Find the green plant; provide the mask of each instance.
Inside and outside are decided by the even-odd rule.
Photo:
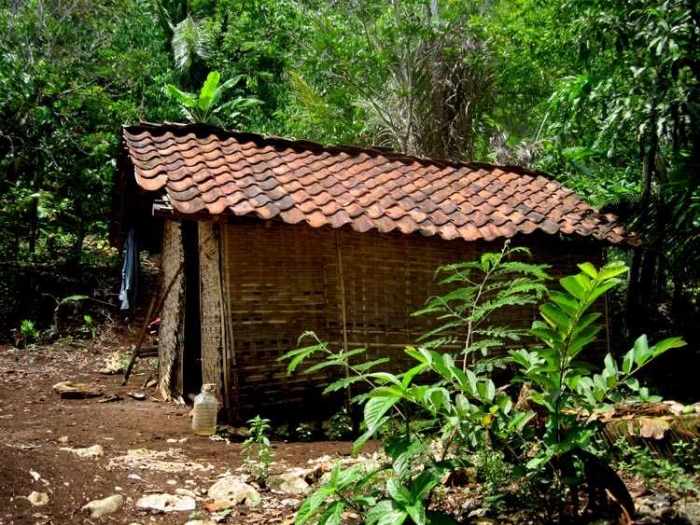
[[[484,359],[492,349],[503,349],[516,344],[527,333],[527,329],[518,329],[507,326],[496,326],[491,323],[492,314],[504,308],[538,303],[547,289],[544,282],[550,278],[546,272],[547,266],[523,262],[516,258],[532,256],[527,248],[513,247],[506,241],[500,253],[484,253],[478,260],[456,263],[439,268],[436,274],[444,276],[439,284],[453,289],[447,293],[431,298],[423,309],[413,313],[414,316],[429,315],[442,322],[437,328],[421,336],[419,340],[425,348],[446,348],[456,344],[461,348],[463,372],[469,366],[476,371],[492,367],[498,360]]]
[[[38,339],[40,334],[38,330],[35,326],[34,322],[28,319],[25,319],[20,322],[19,337],[20,335],[17,345],[20,348],[25,348],[34,343]]]
[[[171,84],[165,86],[165,92],[170,98],[179,103],[182,114],[190,122],[221,125],[225,123],[231,125],[238,121],[245,109],[261,104],[258,99],[238,97],[222,104],[218,104],[224,92],[237,84],[243,79],[243,75],[239,75],[219,85],[221,74],[217,71],[213,71],[208,74],[207,78],[198,94],[183,91]]]
[[[316,339],[317,344],[289,352],[285,357],[290,360],[288,370],[292,373],[303,360],[320,353],[326,359],[308,368],[307,372],[330,366],[337,366],[352,374],[331,384],[326,391],[332,391],[360,381],[369,387],[369,393],[356,396],[355,400],[364,404],[364,433],[355,441],[354,450],[358,450],[368,439],[390,428],[382,437],[384,449],[390,461],[366,473],[359,468],[341,472],[302,505],[296,523],[304,523],[317,517],[320,523],[329,523],[347,507],[364,516],[367,523],[401,523],[407,520],[422,524],[452,522],[450,517],[430,509],[432,493],[446,473],[470,467],[474,450],[490,448],[495,437],[504,442],[511,433],[520,432],[532,415],[515,413],[514,404],[503,389],[498,389],[483,366],[474,371],[467,366],[467,357],[498,345],[505,339],[514,339],[521,334],[503,327],[486,327],[484,323],[497,308],[523,303],[530,304],[546,289],[540,284],[546,277],[543,267],[507,260],[513,254],[527,252],[522,249],[511,249],[506,245],[501,253],[485,254],[478,262],[450,266],[442,271],[450,273],[443,283],[461,286],[441,297],[433,298],[420,314],[435,313],[446,323],[427,337],[443,336],[421,347],[408,347],[405,351],[416,365],[400,374],[375,371],[383,362],[353,364],[350,360],[363,353],[362,348],[345,353],[333,351]],[[447,332],[466,323],[466,342],[460,344],[458,356],[441,352],[440,344],[450,345],[454,340]],[[493,460],[482,465],[496,485],[496,456],[491,456]]]
[[[316,519],[321,523],[339,523],[339,516],[347,507],[361,514],[367,523],[401,523],[411,520],[416,524],[451,523],[451,519],[430,509],[432,493],[445,473],[476,466],[490,483],[484,490],[494,504],[498,504],[504,493],[495,486],[511,478],[540,492],[549,521],[566,521],[568,514],[578,515],[578,488],[586,483],[593,508],[608,491],[626,507],[631,507],[631,499],[619,477],[588,447],[591,437],[599,430],[597,416],[614,402],[624,400],[624,391],[640,392],[641,387],[633,375],[662,353],[685,343],[674,337],[650,347],[641,336],[619,365],[611,355],[606,356],[600,374],[581,355],[584,349],[597,338],[599,314],[588,311],[604,292],[617,285],[626,268],[619,264],[608,265],[599,270],[587,263],[580,265],[581,273],[560,280],[564,291],[548,291],[549,301],[539,308],[543,320],[534,322],[531,334],[544,343],[542,349],[510,351],[509,359],[517,374],[511,383],[498,388],[484,368],[464,368],[463,351],[457,356],[436,351],[435,345],[406,348],[405,352],[414,362],[414,366],[398,374],[363,369],[349,363],[348,355],[332,351],[322,343],[287,353],[291,372],[305,359],[316,354],[325,355],[325,360],[310,367],[338,366],[357,375],[334,382],[328,389],[341,388],[358,379],[370,385],[368,393],[354,398],[363,404],[365,432],[355,442],[354,451],[388,425],[400,429],[381,438],[389,461],[367,473],[358,468],[335,472],[329,484],[322,487],[303,503],[296,520],[300,524]],[[473,289],[461,296],[475,306],[473,290],[485,289],[491,274],[485,271],[480,280],[466,282]],[[513,399],[517,384],[521,385],[520,400]],[[468,321],[471,316],[466,308],[459,316]],[[491,254],[496,267],[502,262],[496,254]],[[565,496],[571,495],[572,505],[564,505]],[[485,329],[484,334],[500,331]]]
[[[673,443],[673,456],[677,463],[683,467],[687,472],[696,474],[700,473],[700,438],[697,437],[693,438],[689,438],[686,440],[677,441]]]
[[[92,341],[95,341],[97,336],[97,327],[95,322],[91,315],[83,315],[83,319],[85,323],[85,327],[89,333]]]
[[[673,491],[681,493],[686,496],[691,493],[698,493],[696,482],[679,461],[672,460],[655,454],[646,447],[634,445],[624,438],[619,438],[614,445],[617,453],[616,467],[620,470],[641,478],[647,489],[662,486]],[[686,449],[682,445],[680,449]]]
[[[340,440],[349,438],[353,434],[352,422],[346,408],[343,408],[332,416],[324,427],[327,438],[331,440]]]
[[[314,433],[314,429],[313,425],[307,422],[303,422],[296,426],[295,432],[296,436],[299,441],[308,442],[312,440]]]
[[[54,300],[55,304],[53,315],[53,324],[51,328],[52,333],[60,336],[60,315],[63,307],[70,305],[74,306],[80,304],[85,301],[91,299],[87,296],[78,294],[64,297],[59,299],[59,298],[49,294],[43,294],[50,297]]]
[[[484,501],[489,506],[500,510],[504,505],[504,500],[508,492],[511,488],[512,482],[518,478],[514,473],[513,465],[506,461],[502,451],[488,448],[484,448],[477,451],[474,458],[474,462],[478,478],[477,481],[480,482]]]
[[[265,486],[269,473],[269,468],[273,460],[274,456],[268,436],[270,429],[270,420],[262,418],[258,415],[248,421],[250,435],[242,444],[242,452],[245,454],[244,465],[251,478],[261,486]]]
[[[633,376],[654,359],[668,350],[686,345],[680,338],[668,338],[650,347],[645,336],[640,336],[619,364],[610,353],[604,357],[601,373],[594,373],[592,364],[583,358],[582,353],[596,338],[601,326],[596,322],[602,314],[589,311],[603,294],[621,282],[619,277],[628,270],[623,263],[611,263],[598,270],[590,263],[579,264],[580,273],[561,279],[562,290],[549,290],[547,302],[540,307],[541,321],[535,321],[531,332],[544,344],[543,348],[532,351],[522,350],[511,352],[513,362],[517,367],[517,380],[526,385],[527,399],[540,420],[541,429],[523,450],[527,455],[526,467],[530,478],[548,476],[551,480],[550,495],[562,520],[565,515],[564,498],[567,492],[571,495],[574,518],[578,512],[578,486],[587,481],[590,499],[597,499],[602,491],[607,490],[633,514],[633,503],[623,484],[611,469],[591,452],[590,442],[599,429],[597,415],[612,408],[612,404],[625,400],[625,391],[641,392],[640,382]]]

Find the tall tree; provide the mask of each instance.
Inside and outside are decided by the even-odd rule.
[[[562,80],[554,96],[552,128],[561,146],[578,146],[577,153],[599,172],[613,167],[605,176],[618,175],[618,180],[634,182],[630,189],[613,200],[613,208],[629,219],[631,227],[643,236],[644,245],[635,251],[632,260],[628,293],[628,316],[631,331],[638,334],[654,300],[670,288],[675,292],[677,301],[697,283],[700,249],[697,227],[700,222],[700,192],[698,168],[700,164],[700,83],[700,16],[694,3],[683,0],[670,0],[660,3],[643,0],[604,2],[593,0],[574,0],[561,5],[569,33],[566,39],[576,53],[573,57],[580,66],[578,74]]]
[[[356,131],[358,140],[389,146],[412,154],[451,159],[472,159],[487,155],[489,130],[486,116],[493,107],[495,67],[488,44],[471,21],[478,13],[470,2],[446,2],[417,0],[382,2],[377,0],[329,6],[324,3],[306,11],[312,22],[313,32],[301,64],[292,77],[296,92],[297,113],[308,117],[313,124],[321,123],[316,133],[337,129],[337,124],[326,120],[345,119],[347,129]],[[314,133],[310,126],[303,131]]]
[[[138,0],[122,0],[118,2],[70,1],[45,2],[33,0],[0,3],[0,29],[4,35],[0,60],[0,191],[3,252],[25,257],[40,254],[53,260],[69,247],[70,258],[78,261],[86,235],[104,235],[108,216],[111,182],[119,127],[122,121],[134,120],[145,113],[152,99],[162,98],[153,88],[153,77],[163,70],[161,57],[151,44],[153,29],[151,15],[140,10],[145,6]],[[122,16],[130,12],[128,20]]]

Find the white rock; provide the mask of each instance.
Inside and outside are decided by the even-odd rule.
[[[90,458],[95,459],[100,457],[104,455],[104,450],[101,445],[97,444],[90,447],[82,448],[75,448],[61,447],[59,450],[70,452],[82,458]]]
[[[107,466],[108,470],[118,469],[133,470],[154,470],[173,473],[186,471],[191,472],[195,470],[209,470],[215,468],[212,466],[204,466],[198,463],[190,462],[180,449],[176,448],[171,448],[166,451],[158,451],[146,449],[136,449],[128,450],[126,455],[114,457],[109,462]]]
[[[190,511],[196,509],[196,503],[193,497],[167,494],[150,494],[140,498],[136,503],[136,507],[144,509],[157,510],[163,512]]]
[[[91,518],[99,518],[116,512],[124,503],[124,496],[120,494],[116,494],[100,500],[93,500],[82,507],[82,511],[91,511]]]
[[[225,502],[233,506],[245,501],[245,506],[254,507],[262,505],[262,498],[256,489],[235,477],[229,477],[227,478],[222,478],[209,488],[208,493],[208,497],[218,502]]]
[[[49,503],[48,493],[41,493],[33,491],[28,495],[27,500],[34,506],[43,506]]]
[[[182,488],[178,488],[176,489],[175,490],[175,494],[184,496],[188,496],[194,498],[198,497],[197,496],[194,491],[187,489]]]
[[[267,485],[272,492],[300,495],[307,494],[310,488],[307,482],[296,472],[285,472],[279,475],[273,475],[268,478]]]

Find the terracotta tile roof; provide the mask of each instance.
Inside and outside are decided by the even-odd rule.
[[[184,215],[197,213],[251,215],[264,219],[278,218],[292,224],[305,221],[314,228],[327,225],[336,228],[347,225],[360,232],[376,229],[382,232],[397,230],[406,234],[417,232],[428,236],[437,235],[445,239],[490,240],[541,231],[550,234],[578,235],[618,244],[632,239],[610,214],[602,215],[565,187],[542,174],[514,167],[440,162],[377,150],[346,147],[326,147],[313,143],[191,125],[142,125],[123,128],[124,144],[139,186],[148,191],[165,191],[172,207]]]

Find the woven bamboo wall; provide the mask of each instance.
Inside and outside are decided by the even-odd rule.
[[[415,235],[368,233],[360,234],[350,230],[313,229],[305,225],[289,225],[275,222],[237,221],[228,225],[224,237],[226,275],[224,288],[230,310],[230,318],[239,387],[239,408],[244,418],[257,413],[273,414],[294,403],[317,401],[318,387],[329,380],[324,374],[287,376],[284,363],[278,363],[276,359],[287,350],[297,347],[297,337],[306,330],[314,330],[321,340],[330,342],[337,347],[343,345],[343,295],[348,348],[367,347],[371,357],[390,356],[396,367],[404,358],[403,348],[435,324],[427,317],[411,318],[410,313],[420,308],[430,296],[439,292],[433,278],[436,267],[447,263],[476,258],[483,252],[501,250],[502,243],[447,241]],[[538,262],[551,263],[554,276],[573,272],[576,262],[587,260],[596,263],[600,256],[573,242],[561,243],[543,240],[534,246],[532,238],[526,238]],[[536,314],[535,308],[515,308],[504,314],[511,325],[529,326]]]
[[[220,392],[222,387],[222,352],[224,341],[223,297],[222,293],[219,242],[219,223],[211,221],[201,221],[198,225],[199,242],[200,248],[199,257],[201,320],[201,339],[202,379],[203,383],[212,383],[217,385],[217,391]]]
[[[163,291],[177,274],[175,281],[170,292],[166,298],[162,309],[159,333],[159,378],[158,391],[165,399],[174,394],[181,394],[181,384],[178,384],[178,374],[182,353],[184,321],[183,309],[184,305],[184,278],[180,270],[184,255],[182,240],[181,223],[177,221],[165,220],[163,234],[162,261],[162,287]]]

